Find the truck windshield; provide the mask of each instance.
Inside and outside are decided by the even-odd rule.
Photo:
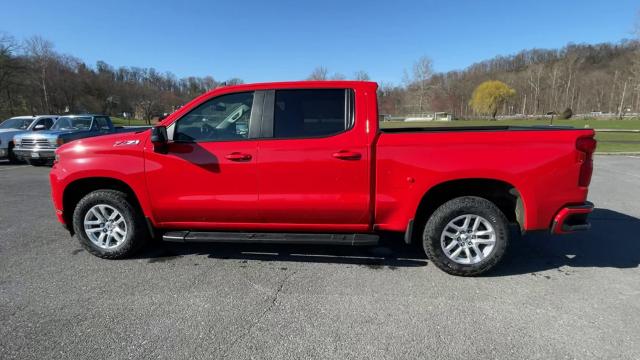
[[[12,118],[4,121],[0,124],[0,129],[15,129],[26,130],[34,120],[34,119],[29,118],[25,119],[16,118]]]
[[[90,129],[91,125],[92,119],[91,117],[60,117],[51,128],[51,130],[81,130]]]

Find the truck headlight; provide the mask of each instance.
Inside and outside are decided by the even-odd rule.
[[[64,140],[63,138],[57,138],[56,141],[56,145],[59,146],[63,145],[65,141]]]
[[[20,146],[21,144],[21,139],[19,138],[15,138],[14,141],[14,146]]]

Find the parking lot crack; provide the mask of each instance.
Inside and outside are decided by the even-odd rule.
[[[269,305],[257,316],[255,320],[235,337],[231,342],[231,343],[223,353],[222,358],[226,358],[229,353],[235,346],[246,338],[251,332],[266,316],[278,303],[279,296],[287,282],[298,272],[294,271],[288,275],[283,278],[279,283],[269,302]]]

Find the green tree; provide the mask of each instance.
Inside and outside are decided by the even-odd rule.
[[[490,80],[482,83],[473,91],[472,98],[469,104],[476,113],[485,114],[490,114],[494,120],[500,106],[510,99],[515,96],[516,92],[503,82],[495,80]]]

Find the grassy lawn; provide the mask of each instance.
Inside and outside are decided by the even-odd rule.
[[[597,129],[635,129],[640,130],[640,119],[608,120],[582,119],[559,120],[555,119],[552,125],[565,126],[572,126],[576,128],[592,128],[596,130],[596,138],[599,142],[597,152],[640,152],[640,133],[630,133],[598,132]],[[526,120],[513,119],[509,120],[457,120],[450,122],[405,122],[397,121],[380,123],[383,128],[413,127],[454,126],[476,126],[499,125],[519,125],[523,126],[544,125],[550,125],[550,119],[534,120]]]
[[[148,125],[145,120],[131,119],[127,119],[115,117],[111,117],[111,119],[114,125],[119,126],[141,126]]]

